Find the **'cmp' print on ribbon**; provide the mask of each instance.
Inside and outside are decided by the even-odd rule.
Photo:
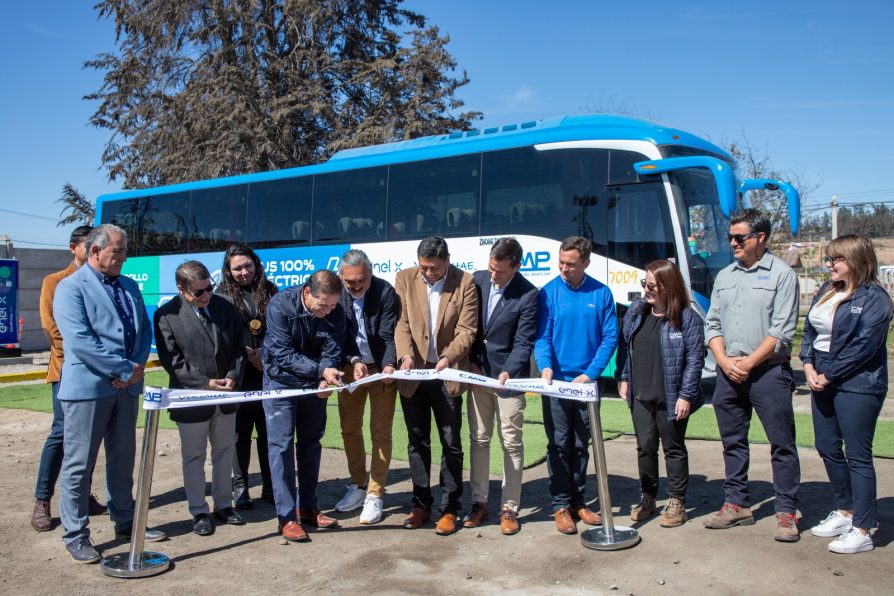
[[[202,405],[236,404],[251,401],[311,395],[326,391],[352,391],[360,386],[385,379],[425,381],[442,380],[476,385],[503,391],[522,391],[560,398],[588,402],[599,402],[598,390],[595,383],[574,383],[554,380],[551,385],[539,378],[508,380],[503,386],[496,380],[488,377],[450,368],[438,372],[432,369],[417,369],[406,371],[399,370],[389,374],[381,373],[371,375],[347,385],[337,386],[322,390],[317,389],[264,390],[237,392],[173,389],[146,386],[144,392],[143,409],[150,410],[184,408]]]

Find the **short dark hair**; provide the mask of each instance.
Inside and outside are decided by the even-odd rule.
[[[770,219],[761,211],[757,209],[749,208],[736,213],[730,218],[730,226],[741,223],[746,223],[749,228],[749,232],[763,232],[768,240],[771,232],[771,226]]]
[[[175,272],[175,277],[178,287],[186,289],[190,281],[201,281],[207,279],[211,279],[211,274],[204,264],[195,260],[189,260],[179,265]]]
[[[560,246],[560,251],[564,252],[572,250],[578,250],[582,262],[590,258],[592,250],[592,244],[590,240],[579,236],[572,236],[565,239]]]
[[[514,267],[520,264],[523,254],[523,249],[519,242],[514,237],[502,237],[495,242],[490,251],[490,257],[497,261],[510,261],[510,266]]]
[[[320,294],[333,295],[340,294],[342,287],[341,281],[335,273],[329,270],[324,269],[316,271],[312,274],[303,287],[308,289],[313,297],[318,298]]]
[[[446,261],[449,257],[448,247],[444,238],[439,236],[430,236],[423,239],[420,243],[417,249],[417,258],[425,258],[430,259],[435,258]]]
[[[70,239],[70,244],[79,244],[83,241],[86,241],[87,237],[93,229],[93,227],[89,225],[83,225],[77,227],[71,232]]]

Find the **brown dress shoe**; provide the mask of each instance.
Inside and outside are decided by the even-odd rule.
[[[577,527],[571,516],[570,511],[564,508],[555,512],[554,515],[556,527],[559,532],[565,534],[573,534],[577,533]]]
[[[47,500],[36,500],[32,514],[31,521],[31,525],[36,531],[41,532],[52,530],[52,518],[50,510],[50,502]]]
[[[418,529],[429,517],[431,513],[424,508],[419,506],[415,506],[407,517],[403,520],[403,527],[409,529]]]
[[[438,521],[435,529],[437,534],[447,536],[457,531],[457,516],[453,513],[444,513]]]
[[[467,528],[474,528],[479,526],[487,517],[488,513],[486,503],[474,503],[471,512],[464,517],[463,522],[463,526]]]
[[[572,515],[587,525],[592,525],[596,526],[602,524],[602,519],[600,514],[591,510],[586,505],[582,505],[571,509]]]
[[[317,508],[309,510],[304,510],[298,509],[297,512],[301,523],[309,525],[318,529],[325,529],[334,527],[338,525],[338,520],[324,514]]]
[[[280,530],[283,538],[289,541],[298,542],[307,542],[311,540],[305,531],[299,523],[295,521],[288,521],[285,525],[281,525]]]
[[[517,514],[511,509],[505,508],[501,510],[500,517],[500,526],[502,534],[507,535],[512,535],[519,532],[520,528],[517,518]]]
[[[108,512],[108,507],[100,503],[96,497],[96,496],[91,493],[88,500],[88,516],[94,516],[103,515]]]

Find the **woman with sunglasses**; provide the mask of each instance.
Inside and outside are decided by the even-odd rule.
[[[641,280],[646,298],[633,301],[624,318],[618,353],[619,393],[631,409],[637,444],[638,464],[642,493],[641,502],[632,510],[631,517],[634,521],[646,520],[655,512],[658,487],[658,443],[662,444],[668,476],[668,500],[660,522],[661,527],[678,527],[686,521],[685,496],[689,475],[685,434],[689,416],[704,403],[700,383],[705,354],[703,320],[692,308],[683,278],[676,264],[666,260],[657,260],[646,265],[645,279]]]
[[[260,349],[266,330],[266,310],[269,300],[278,290],[275,284],[268,280],[257,254],[250,247],[236,242],[226,251],[221,272],[221,282],[216,291],[234,303],[241,316],[244,327],[245,349],[249,362],[245,369],[242,387],[244,391],[261,390],[263,381]],[[266,421],[262,401],[251,401],[240,405],[237,412],[236,425],[236,445],[233,466],[233,485],[235,506],[240,509],[251,509],[253,505],[249,494],[248,473],[251,457],[252,430],[257,429],[257,449],[262,478],[262,501],[273,503],[273,495],[267,448]]]
[[[872,455],[872,445],[875,428],[887,391],[887,364],[886,339],[892,317],[892,301],[877,280],[877,258],[871,242],[860,235],[846,235],[831,241],[826,248],[825,263],[829,269],[831,281],[821,288],[814,300],[806,320],[800,357],[803,362],[806,379],[812,391],[812,409],[816,448],[823,460],[835,496],[836,508],[821,522],[811,529],[812,535],[835,538],[828,547],[831,552],[849,554],[872,550],[874,546],[870,533],[877,525],[876,498],[876,479]]]

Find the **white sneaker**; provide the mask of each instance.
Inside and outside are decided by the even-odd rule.
[[[851,554],[873,550],[874,546],[872,539],[869,535],[864,534],[858,529],[853,527],[848,531],[829,544],[828,549],[832,552],[843,554]]]
[[[836,537],[848,532],[852,527],[852,518],[845,516],[836,509],[831,512],[824,520],[810,529],[811,534],[820,537]]]
[[[336,504],[335,509],[340,512],[348,512],[359,508],[363,505],[366,494],[366,490],[358,487],[359,486],[353,483],[347,486],[347,490],[343,498]]]
[[[359,524],[366,525],[375,524],[381,520],[383,512],[383,501],[380,497],[370,494],[366,496],[362,511],[359,518]]]

